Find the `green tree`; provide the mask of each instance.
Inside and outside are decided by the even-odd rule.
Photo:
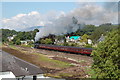
[[[79,24],[80,28],[75,32],[72,34],[77,36],[81,35],[85,35],[84,34],[90,35],[94,32],[97,27],[94,25],[83,25]]]
[[[47,38],[45,41],[45,44],[52,44],[53,43],[52,40]]]
[[[19,38],[18,40],[16,40],[15,44],[18,45],[22,44],[21,43]]]
[[[45,44],[52,44],[53,43],[51,39],[47,38],[45,40],[43,39],[40,40],[40,43]]]
[[[8,41],[7,37],[14,36],[12,35],[17,35],[17,32],[14,30],[4,29],[0,29],[0,31],[2,34],[2,42],[8,42]]]
[[[88,41],[89,36],[86,34],[84,34],[81,38],[80,42],[84,42],[87,43]]]
[[[119,31],[115,30],[111,32],[110,32],[106,38],[105,41],[99,43],[97,49],[95,49],[92,53],[94,62],[93,64],[93,68],[96,73],[97,78],[120,78],[120,44],[118,44],[118,40],[120,39],[120,35],[119,37],[118,32]]]
[[[91,36],[90,36],[93,42],[96,43],[99,38],[100,38],[101,34],[105,34],[103,35],[109,34],[107,33],[113,30],[118,28],[118,25],[112,25],[109,23],[105,23],[107,24],[103,24],[98,27],[97,26],[94,32],[92,32]]]
[[[45,44],[45,40],[43,39],[41,39],[40,42],[41,44]]]

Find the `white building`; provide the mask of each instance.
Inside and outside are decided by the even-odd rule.
[[[34,40],[23,40],[25,41],[21,41],[20,40],[21,44],[28,45],[28,43],[33,42],[34,44]]]
[[[92,44],[92,40],[90,39],[88,39],[88,44]]]
[[[16,35],[11,36],[7,37],[8,41],[9,41],[13,40]]]
[[[12,78],[16,80],[15,78],[16,78],[14,74],[10,71],[6,71],[8,72],[0,72],[0,80],[3,78]]]

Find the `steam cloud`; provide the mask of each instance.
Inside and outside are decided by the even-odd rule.
[[[40,28],[40,31],[36,34],[35,41],[37,41],[41,38],[50,35],[48,34],[62,35],[60,34],[70,33],[76,31],[79,27],[80,29],[80,25],[76,23],[78,22],[77,19],[76,19],[73,17],[63,17],[59,19],[54,22],[54,24],[50,24],[45,26],[45,27]]]
[[[118,12],[110,10],[112,9],[110,8],[109,10],[106,6],[104,7],[96,5],[93,5],[87,4],[82,7],[78,8],[77,8],[73,10],[69,13],[60,15],[59,17],[52,21],[51,22],[50,24],[46,24],[45,27],[40,28],[39,32],[37,33],[35,37],[35,41],[37,41],[41,38],[49,35],[50,34],[60,35],[63,34],[74,32],[79,28],[85,27],[82,24],[81,26],[77,24],[81,24],[85,23],[97,25],[99,24],[108,23],[112,22],[110,23],[116,23],[118,19],[117,18]],[[117,6],[116,4],[115,8]],[[72,17],[74,16],[75,18]],[[114,4],[113,2],[112,4]]]

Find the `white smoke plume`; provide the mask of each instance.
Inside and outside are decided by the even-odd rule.
[[[62,35],[60,34],[70,33],[75,31],[79,28],[81,27],[77,24],[78,21],[73,17],[63,17],[59,19],[54,22],[54,24],[50,24],[45,26],[45,27],[40,28],[40,31],[36,34],[35,41],[38,41],[40,38],[48,36],[49,34]]]
[[[64,34],[76,31],[79,27],[83,27],[84,26],[79,26],[78,24],[82,24],[84,23],[97,25],[107,23],[116,23],[118,20],[118,12],[114,11],[111,10],[111,7],[109,11],[109,8],[104,8],[107,6],[103,7],[98,5],[96,5],[87,4],[79,8],[77,8],[66,14],[64,13],[52,21],[51,22],[50,24],[45,25],[45,27],[41,28],[38,33],[37,33],[35,37],[35,41],[37,41],[41,38],[50,35],[48,34],[53,34],[57,35]],[[73,17],[75,17],[78,21],[74,21],[73,23]],[[115,8],[117,6],[116,4]],[[77,22],[77,25],[76,23],[74,22]]]

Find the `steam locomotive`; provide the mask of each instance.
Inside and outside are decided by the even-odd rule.
[[[63,46],[53,45],[39,44],[35,44],[35,48],[42,49],[56,50],[59,51],[68,52],[80,54],[85,54],[90,55],[93,49],[91,48],[85,48],[77,47],[67,46]]]

